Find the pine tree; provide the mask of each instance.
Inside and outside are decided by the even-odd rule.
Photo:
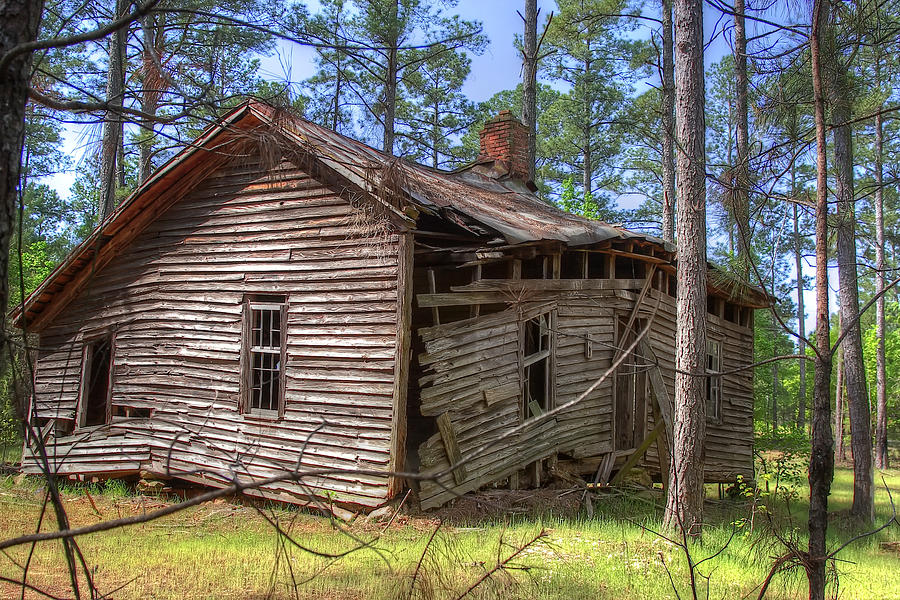
[[[448,48],[443,52],[430,52],[420,66],[405,77],[402,87],[404,97],[398,104],[396,119],[399,154],[435,168],[454,167],[462,162],[463,151],[455,140],[468,128],[474,118],[475,106],[461,91],[471,69],[471,60],[466,53]]]
[[[645,63],[647,47],[626,37],[635,26],[630,20],[603,16],[624,12],[624,4],[616,0],[558,0],[558,10],[549,26],[546,38],[548,51],[546,70],[549,78],[569,89],[555,108],[554,115],[560,135],[550,139],[544,147],[555,163],[557,183],[575,175],[579,183],[579,194],[586,199],[594,198],[617,188],[622,180],[617,158],[622,149],[625,130],[620,117],[634,77],[646,72],[637,66]]]
[[[706,415],[704,374],[706,357],[707,283],[706,239],[704,83],[703,63],[704,46],[703,27],[703,4],[701,0],[674,0],[674,9],[677,148],[677,172],[678,198],[676,227],[678,244],[677,299],[676,367],[674,425],[672,448],[672,470],[664,520],[668,526],[678,528],[689,535],[699,535],[703,517],[703,475]]]

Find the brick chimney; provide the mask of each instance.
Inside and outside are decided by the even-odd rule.
[[[508,110],[502,110],[497,116],[486,122],[480,133],[480,153],[479,160],[490,159],[502,162],[510,177],[524,181],[529,181],[528,154],[527,150],[528,140],[526,127]]]

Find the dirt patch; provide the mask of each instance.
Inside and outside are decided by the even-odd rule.
[[[582,489],[535,489],[533,490],[493,490],[464,495],[436,511],[421,515],[443,520],[451,524],[469,524],[490,521],[496,521],[510,518],[575,517],[581,509]]]

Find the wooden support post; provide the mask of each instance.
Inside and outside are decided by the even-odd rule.
[[[398,253],[399,262],[398,267],[397,293],[398,297],[396,330],[391,433],[391,452],[387,469],[392,473],[398,473],[404,469],[406,456],[407,420],[407,395],[411,352],[410,347],[411,339],[414,245],[412,234],[406,233],[400,237]],[[388,482],[388,497],[399,494],[406,482],[396,475],[391,475]]]
[[[452,467],[460,462],[461,457],[453,425],[448,412],[444,412],[436,420],[442,439],[449,462]],[[457,485],[461,485],[465,480],[467,476],[465,466],[460,465],[453,469],[453,473],[454,479]]]
[[[657,458],[660,468],[660,479],[664,494],[667,493],[669,482],[669,471],[671,467],[668,440],[668,434],[665,428],[660,434],[656,441]],[[658,399],[654,393],[653,398],[652,407],[655,423],[665,422],[659,409]]]
[[[472,281],[475,282],[480,281],[482,277],[482,264],[478,264],[474,266]],[[475,317],[479,316],[480,312],[480,304],[475,303],[470,308],[470,317]]]
[[[657,450],[660,464],[661,478],[664,490],[668,490],[670,465],[669,440],[673,439],[673,406],[669,401],[668,393],[659,367],[649,369],[649,376],[652,395],[655,401],[653,406],[655,413],[654,418],[657,422],[658,427],[660,423],[664,424],[664,431],[657,441]],[[647,340],[642,340],[638,348],[639,353],[651,362],[656,362],[656,358]]]
[[[434,269],[430,267],[427,271],[427,276],[429,291],[430,294],[436,294],[436,283]],[[436,306],[432,306],[432,313],[433,325],[437,326],[441,324],[440,319],[439,308]]]

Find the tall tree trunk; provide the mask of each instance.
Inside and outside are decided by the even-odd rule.
[[[336,56],[335,65],[335,78],[334,93],[332,105],[333,110],[331,128],[334,131],[339,133],[340,117],[341,102],[343,83],[342,59],[343,55],[341,50],[335,49]],[[342,5],[337,13],[332,34],[332,39],[339,40],[340,24],[340,17],[343,9]]]
[[[822,30],[827,22],[829,9],[828,0],[815,0],[809,41],[814,99],[814,111],[816,135],[816,193],[815,216],[816,292],[816,348],[811,426],[811,451],[808,474],[810,500],[808,520],[809,545],[806,569],[809,586],[809,600],[824,600],[826,580],[826,540],[828,520],[828,500],[834,473],[833,437],[831,428],[830,379],[832,366],[831,361],[828,287],[827,174],[825,103],[822,79],[821,50],[820,50]]]
[[[846,72],[835,73],[834,85],[830,86],[832,110],[835,172],[835,190],[837,203],[836,236],[836,255],[838,266],[839,289],[838,296],[842,327],[847,331],[842,343],[843,349],[844,376],[850,420],[850,439],[854,470],[854,495],[850,513],[867,523],[874,520],[874,479],[869,400],[865,378],[859,317],[855,202],[853,186],[853,157],[849,90],[846,84]],[[841,70],[837,59],[833,63]]]
[[[674,58],[672,0],[662,0],[662,70],[661,74],[662,92],[662,113],[661,117],[662,133],[662,184],[663,189],[662,232],[663,241],[675,243],[675,215],[676,197],[674,144],[675,130],[675,120],[674,107],[675,103]]]
[[[388,154],[393,154],[394,148],[396,103],[397,99],[398,75],[398,50],[395,46],[389,49],[384,90],[383,135],[383,151]]]
[[[773,437],[777,437],[778,429],[778,404],[779,374],[779,361],[773,361],[772,366],[772,385],[771,408],[771,424]],[[772,329],[771,333],[773,342],[773,358],[778,356],[777,337],[777,323],[773,318],[772,323]]]
[[[528,139],[527,157],[528,173],[528,178],[533,181],[535,177],[537,106],[537,75],[538,53],[537,24],[538,13],[537,0],[525,0],[524,32],[523,39],[523,101],[522,118],[527,131]]]
[[[887,469],[889,466],[887,438],[886,352],[885,343],[885,303],[884,299],[885,277],[885,242],[883,188],[883,127],[882,116],[879,111],[875,118],[875,176],[876,180],[875,203],[876,253],[876,293],[880,295],[876,301],[876,418],[875,441],[875,464],[878,469]],[[880,85],[880,64],[876,63],[877,77]]]
[[[665,521],[668,526],[676,526],[693,535],[699,534],[702,522],[704,453],[706,421],[705,392],[707,301],[704,75],[703,68],[703,0],[674,0],[676,100],[677,159],[678,203],[677,237],[678,241],[676,367],[672,481],[668,494]]]
[[[31,75],[32,55],[28,52],[12,58],[0,72],[0,198],[2,202],[2,216],[0,220],[0,314],[6,315],[9,301],[9,265],[8,260],[10,243],[16,218],[19,180],[24,142],[25,118],[29,81]],[[36,40],[43,8],[43,0],[7,0],[0,3],[0,58],[5,57],[9,50],[21,44]],[[6,328],[0,328],[0,349],[6,350]]]
[[[113,212],[116,202],[116,191],[118,187],[120,163],[119,159],[120,149],[123,144],[123,122],[122,109],[124,102],[124,48],[127,29],[121,28],[109,36],[109,58],[108,62],[106,100],[111,106],[104,116],[100,162],[100,217],[101,221]],[[125,0],[116,0],[116,18],[122,16],[126,9]]]
[[[439,125],[440,107],[436,102],[433,106],[431,139],[432,159],[432,168],[439,169],[439,152],[438,150],[439,144],[442,138],[442,134]]]
[[[733,198],[734,214],[737,231],[738,244],[737,251],[739,274],[745,280],[749,280],[750,264],[749,187],[749,142],[748,97],[747,44],[745,26],[745,0],[735,0],[734,7],[734,57],[736,85],[735,96],[737,163]]]
[[[156,14],[152,13],[145,16],[141,21],[142,37],[142,62],[141,66],[142,76],[141,110],[148,115],[156,116],[163,91],[166,86],[166,81],[157,63],[161,61],[163,51],[164,25],[161,21],[166,17],[164,13]],[[153,172],[153,155],[155,118],[147,117],[141,120],[141,129],[139,147],[139,183],[146,181]]]
[[[796,198],[796,165],[794,161],[791,166],[791,189],[793,208],[793,225],[795,269],[797,274],[797,315],[799,339],[798,350],[799,354],[805,354],[806,349],[804,340],[806,339],[805,320],[804,293],[805,289],[802,266],[802,239],[800,235],[799,208]],[[806,360],[801,358],[799,362],[799,392],[797,416],[797,427],[801,432],[806,428],[806,403],[807,399],[806,378]]]
[[[845,435],[845,430],[844,419],[846,410],[845,403],[846,398],[843,371],[843,353],[839,348],[836,357],[835,398],[835,413],[834,417],[835,423],[834,427],[835,435],[835,462],[842,462],[846,460],[846,452],[844,443]]]

